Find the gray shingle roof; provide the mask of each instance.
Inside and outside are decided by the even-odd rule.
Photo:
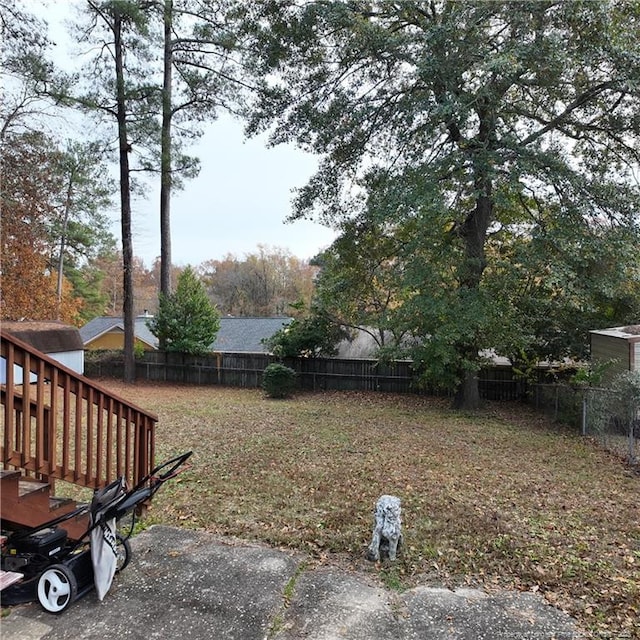
[[[294,319],[289,317],[221,317],[220,322],[220,328],[215,341],[211,347],[212,351],[232,353],[244,352],[253,353],[266,353],[267,349],[261,341],[271,337],[279,330],[290,323]]]
[[[82,340],[84,345],[104,334],[114,331],[119,331],[124,332],[124,328],[123,319],[118,317],[97,317],[79,329]],[[135,319],[134,324],[134,332],[136,337],[144,342],[157,348],[158,344],[158,340],[150,331],[146,325],[148,317],[140,316]]]
[[[220,322],[220,329],[210,350],[231,353],[245,352],[250,353],[264,353],[268,351],[262,341],[270,337],[293,320],[289,317],[221,317]],[[112,317],[99,317],[92,320],[80,329],[80,334],[84,345],[104,334],[113,331],[124,331],[122,318]],[[158,340],[149,330],[146,325],[147,317],[138,317],[135,321],[135,333],[136,337],[157,348]]]

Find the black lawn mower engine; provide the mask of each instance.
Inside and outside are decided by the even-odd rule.
[[[2,570],[23,573],[26,578],[39,573],[43,568],[57,561],[57,557],[65,548],[67,541],[67,531],[62,528],[52,527],[36,531],[28,535],[10,536],[2,552]]]

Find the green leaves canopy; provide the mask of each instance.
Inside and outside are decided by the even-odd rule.
[[[298,194],[293,218],[315,215],[335,225],[356,218],[402,238],[403,288],[412,291],[396,315],[406,330],[423,339],[423,361],[432,363],[436,356],[446,367],[450,384],[459,385],[459,405],[478,405],[477,385],[469,384],[481,362],[480,352],[500,345],[522,345],[521,329],[530,327],[509,322],[517,315],[512,296],[502,295],[490,282],[488,243],[496,234],[530,243],[534,236],[552,242],[557,228],[568,237],[604,237],[620,228],[637,237],[640,194],[634,175],[639,163],[640,11],[637,2],[434,2],[268,2],[256,6],[254,20],[256,67],[266,74],[264,91],[253,112],[250,131],[272,127],[273,143],[295,141],[303,148],[322,155],[319,171]]]

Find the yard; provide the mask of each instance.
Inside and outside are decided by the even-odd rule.
[[[400,589],[417,582],[448,585],[481,584],[489,590],[504,587],[540,591],[551,604],[569,612],[598,638],[640,638],[640,476],[587,440],[562,430],[526,407],[512,403],[494,404],[474,416],[454,413],[443,400],[418,396],[365,393],[307,393],[286,401],[266,399],[260,391],[215,387],[171,386],[147,383],[128,386],[111,380],[102,383],[142,407],[158,413],[157,459],[193,449],[193,467],[157,494],[147,521],[198,528],[309,552],[320,562],[336,563],[374,574],[389,586]],[[372,529],[372,512],[376,499],[385,492],[402,498],[405,543],[397,563],[374,565],[363,559]]]

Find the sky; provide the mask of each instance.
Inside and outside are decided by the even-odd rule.
[[[240,257],[256,251],[259,244],[289,250],[292,255],[305,259],[311,258],[331,243],[335,234],[331,229],[309,221],[284,222],[291,211],[292,189],[303,186],[316,168],[316,159],[290,147],[267,148],[264,139],[245,140],[241,124],[225,115],[208,126],[205,134],[190,152],[201,160],[201,169],[198,177],[186,182],[183,190],[174,194],[171,205],[172,237],[172,261],[176,264],[198,264],[204,260],[221,258],[230,253]],[[134,253],[149,263],[159,254],[159,183],[153,193],[146,201],[137,202],[134,209]]]
[[[184,182],[184,190],[174,193],[171,204],[172,262],[177,265],[197,265],[206,260],[223,258],[230,253],[241,259],[247,254],[256,252],[259,245],[286,250],[298,258],[309,259],[331,244],[336,235],[333,230],[311,221],[284,222],[292,209],[293,190],[304,185],[317,168],[317,159],[291,146],[266,147],[266,136],[245,140],[242,123],[222,113],[219,118],[207,125],[204,136],[186,151],[200,159],[200,172],[197,178]],[[159,176],[156,183],[150,183],[148,198],[134,202],[132,213],[134,254],[150,266],[160,252],[159,213]],[[49,23],[51,37],[56,44],[54,59],[61,67],[70,62],[71,39],[64,26],[65,20],[72,18],[77,0],[45,0],[41,3],[30,0],[25,3],[29,10]],[[119,238],[119,219],[114,211],[113,233]]]

